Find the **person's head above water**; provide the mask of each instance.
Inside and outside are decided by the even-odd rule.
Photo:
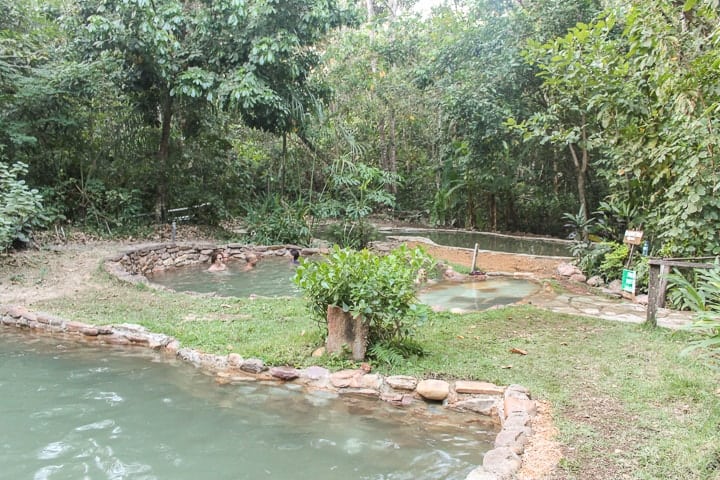
[[[259,257],[253,253],[246,253],[245,256],[245,262],[246,262],[242,269],[242,271],[249,271],[255,268],[255,266],[258,262],[259,261]]]
[[[226,266],[224,262],[226,260],[226,256],[222,250],[218,251],[214,251],[210,257],[211,263],[210,267],[207,269],[210,271],[218,271],[225,270]]]
[[[291,253],[293,263],[298,263],[298,261],[300,254],[299,250],[293,248],[291,249],[290,250],[290,255]]]

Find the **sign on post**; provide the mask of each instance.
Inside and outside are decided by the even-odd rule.
[[[635,294],[636,280],[636,270],[623,269],[622,275],[621,286],[621,290],[629,292],[633,295]]]
[[[631,245],[639,245],[642,243],[643,235],[643,231],[633,230],[626,230],[624,236],[624,243]]]

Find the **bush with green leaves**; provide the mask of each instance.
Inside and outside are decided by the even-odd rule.
[[[27,173],[27,165],[20,163],[10,165],[0,160],[0,252],[10,247],[14,241],[29,242],[29,235],[33,227],[40,226],[43,220],[41,196],[36,189],[29,188],[19,177]]]
[[[575,263],[581,271],[589,277],[600,274],[600,268],[605,256],[611,249],[610,245],[606,243],[597,243],[589,241],[574,241],[570,247],[571,253],[575,260]]]
[[[622,275],[622,271],[626,263],[629,253],[629,249],[627,245],[614,242],[603,242],[603,245],[607,245],[607,248],[599,267],[599,270],[601,274],[606,281],[610,281],[620,279]]]
[[[615,240],[623,239],[624,233],[627,229],[641,229],[640,227],[645,221],[641,208],[635,202],[630,199],[619,198],[616,196],[609,196],[605,201],[601,201],[596,212],[597,221],[594,227],[595,231],[604,238]]]
[[[112,234],[119,234],[133,232],[147,220],[142,216],[143,206],[141,193],[139,189],[112,188],[105,182],[97,178],[81,179],[69,178],[58,182],[53,188],[46,187],[42,191],[46,212],[56,220],[68,219],[89,231],[99,235]]]
[[[269,197],[265,201],[249,211],[245,220],[245,225],[247,229],[247,238],[251,243],[260,244],[285,244],[308,245],[312,239],[311,230],[306,220],[309,213],[309,206],[301,201],[289,203],[277,197]]]
[[[375,233],[374,228],[367,219],[377,208],[392,208],[395,204],[395,196],[390,192],[399,182],[399,175],[359,162],[354,162],[341,158],[328,168],[326,173],[328,180],[328,192],[315,207],[315,213],[320,218],[342,220],[330,233],[333,241],[344,247],[360,249],[365,247]]]
[[[593,217],[588,217],[585,212],[584,208],[581,206],[577,213],[566,212],[561,216],[566,222],[563,226],[570,231],[570,235],[577,241],[588,241],[589,234],[596,224],[596,219]]]
[[[377,344],[389,344],[402,341],[411,336],[415,327],[424,319],[427,309],[417,303],[415,279],[420,268],[431,269],[433,260],[421,248],[409,249],[403,245],[383,256],[365,249],[360,251],[335,246],[325,261],[318,261],[303,259],[297,268],[294,282],[302,289],[312,311],[325,327],[327,308],[331,305],[337,306],[354,316],[361,315],[369,327],[369,348]]]
[[[645,256],[640,256],[640,258],[634,261],[633,268],[636,272],[636,289],[638,293],[647,293],[649,284],[649,258]]]
[[[627,245],[614,242],[589,242],[577,241],[572,244],[571,249],[576,265],[588,276],[601,275],[607,282],[620,279],[628,259],[629,249]],[[642,257],[635,251],[631,265],[636,272],[637,281],[636,285],[638,292],[647,292],[649,269],[647,257]]]
[[[700,348],[709,350],[717,359],[720,352],[720,265],[716,263],[716,267],[709,269],[696,271],[694,275],[694,281],[689,280],[677,270],[668,276],[673,302],[696,313],[690,329],[701,334],[702,338],[691,343],[688,351]]]
[[[365,220],[359,220],[355,221],[349,220],[345,220],[339,223],[331,224],[328,231],[328,239],[333,243],[343,247],[347,247],[355,249],[361,249],[368,245],[370,241],[377,237],[377,229],[369,222]]]

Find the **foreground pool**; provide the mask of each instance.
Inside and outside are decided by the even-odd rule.
[[[462,423],[469,418],[438,409],[438,423],[410,419],[406,412],[379,401],[336,399],[325,393],[304,393],[281,387],[264,385],[220,386],[191,366],[143,351],[80,346],[46,337],[31,337],[0,329],[0,477],[11,479],[298,479],[463,479],[479,463],[496,433],[475,423]],[[447,421],[463,426],[449,427]]]

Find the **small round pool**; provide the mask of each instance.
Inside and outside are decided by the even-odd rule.
[[[420,301],[438,311],[454,311],[458,312],[486,310],[493,307],[507,305],[518,302],[535,293],[539,290],[539,286],[535,283],[527,280],[497,277],[479,281],[470,281],[461,283],[445,281],[441,281],[422,290],[418,296]]]
[[[268,297],[299,296],[301,292],[292,281],[295,271],[295,265],[286,257],[280,257],[266,256],[261,259],[252,270],[243,271],[245,264],[241,262],[228,262],[226,270],[214,272],[207,271],[209,264],[205,263],[178,268],[156,273],[148,277],[149,281],[177,291],[204,293],[215,293],[221,296],[247,297],[253,295]]]

